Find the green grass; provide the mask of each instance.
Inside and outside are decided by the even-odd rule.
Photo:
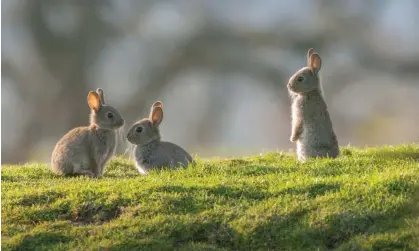
[[[147,176],[140,176],[129,161],[121,158],[114,159],[107,168],[104,177],[98,181],[82,177],[63,178],[52,175],[45,164],[30,164],[22,166],[2,166],[2,214],[2,250],[419,250],[419,145],[402,145],[404,146],[363,149],[344,148],[340,157],[336,159],[311,160],[306,163],[297,163],[295,157],[280,153],[274,153],[238,159],[199,161],[195,167],[176,171],[156,171]]]

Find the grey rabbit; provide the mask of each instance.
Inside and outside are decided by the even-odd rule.
[[[174,168],[180,166],[185,167],[193,161],[189,153],[179,146],[169,142],[161,141],[161,137],[159,129],[159,126],[163,118],[163,106],[162,102],[158,101],[153,104],[148,118],[145,118],[137,122],[132,126],[127,135],[127,140],[131,143],[135,145],[134,151],[136,166],[137,170],[142,174],[147,174],[150,169],[160,169],[166,167]]]
[[[319,76],[319,72],[321,68],[322,62],[318,52],[317,54],[313,48],[309,48],[307,55],[307,66],[297,71],[289,80],[287,87],[289,91],[292,102],[292,131],[290,139],[291,142],[296,142],[298,159],[303,161],[310,157],[325,157],[336,158],[340,153],[337,138],[333,128],[329,113],[322,93]]]
[[[103,90],[99,88],[96,92],[89,92],[87,99],[91,111],[90,116],[90,125],[85,127],[78,127],[71,130],[58,141],[52,153],[51,162],[51,171],[60,175],[86,175],[90,177],[102,177],[105,165],[115,153],[117,142],[117,135],[116,130],[124,125],[124,120],[119,112],[113,107],[105,103]]]

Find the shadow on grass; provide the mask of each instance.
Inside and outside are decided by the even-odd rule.
[[[251,249],[263,247],[267,249],[274,249],[280,246],[285,250],[313,250],[317,248],[327,249],[326,250],[335,249],[356,236],[377,233],[379,229],[382,229],[381,224],[387,220],[388,215],[384,214],[369,214],[363,215],[347,213],[342,213],[328,216],[320,227],[312,228],[304,224],[304,214],[296,214],[284,221],[281,217],[272,217],[262,224],[256,227],[254,231],[245,237],[247,242],[251,243]],[[394,224],[385,228],[385,232],[398,226],[398,225]],[[404,246],[408,246],[408,243],[404,243]]]
[[[56,233],[46,232],[41,232],[33,235],[24,237],[19,245],[17,246],[13,249],[11,250],[38,250],[42,248],[42,250],[50,250],[57,246],[58,244],[62,244],[67,243],[73,240],[71,237],[64,235]]]
[[[51,191],[47,191],[41,194],[33,194],[25,195],[19,199],[16,203],[12,203],[16,205],[27,206],[39,205],[46,204],[50,204],[54,203],[57,199],[65,197],[65,194],[63,193]]]
[[[214,207],[215,200],[224,199],[226,202],[243,198],[247,200],[262,200],[270,196],[261,191],[244,191],[240,189],[223,186],[219,186],[211,188],[197,187],[167,186],[159,187],[148,190],[148,193],[161,193],[161,195],[157,195],[162,204],[160,205],[159,213],[168,214],[196,214]],[[205,196],[201,196],[204,192]],[[175,196],[172,194],[178,194]]]
[[[127,236],[118,237],[117,244],[109,247],[110,250],[200,250],[198,246],[209,248],[204,250],[214,250],[219,249],[236,250],[333,250],[338,248],[349,247],[346,249],[359,250],[366,248],[359,245],[356,238],[367,238],[372,235],[395,232],[404,227],[406,217],[411,217],[414,213],[418,214],[418,201],[414,195],[408,202],[393,211],[352,212],[348,209],[344,212],[332,214],[318,220],[316,224],[309,224],[308,219],[312,218],[317,208],[297,208],[285,215],[274,214],[266,218],[266,220],[254,222],[250,229],[236,229],[223,212],[208,211],[198,215],[186,218],[172,215],[180,207],[187,207],[191,211],[191,205],[196,206],[196,211],[202,210],[208,204],[196,205],[197,201],[193,194],[166,202],[172,206],[166,213],[167,217],[161,224],[152,223],[132,229]],[[41,233],[24,239],[17,250],[28,250],[42,242],[52,246],[69,241],[67,237],[62,235]],[[394,238],[391,240],[371,239],[369,245],[377,250],[397,250],[402,249],[409,250],[412,244],[411,233],[398,238]],[[301,191],[305,193],[310,193],[315,196],[339,189],[339,185],[327,184],[314,184]],[[186,192],[190,193],[201,188],[185,188],[178,186],[165,186],[162,191],[167,192],[172,191],[178,193]],[[215,188],[213,192],[225,195],[225,190]],[[249,216],[243,215],[247,221]],[[126,229],[126,224],[120,230]]]
[[[213,207],[213,203],[211,203],[207,200],[199,199],[194,196],[184,195],[186,196],[182,196],[174,198],[166,198],[162,199],[162,205],[159,212],[165,214],[195,214],[211,208]]]
[[[13,218],[9,218],[4,222],[27,223],[25,224],[35,225],[44,222],[48,222],[58,220],[68,220],[73,225],[81,225],[92,224],[99,225],[110,221],[120,216],[124,207],[129,202],[120,200],[114,202],[110,205],[106,205],[103,203],[95,203],[88,201],[80,203],[78,207],[73,207],[69,201],[65,201],[58,205],[51,206],[49,205],[40,208],[36,207],[31,207],[21,210],[19,214],[15,214]]]
[[[135,238],[125,238],[118,244],[109,248],[109,250],[218,250],[221,248],[239,247],[242,236],[229,224],[224,222],[223,215],[210,214],[206,216],[204,221],[200,218],[184,222],[181,218],[175,218],[170,220],[170,229],[166,228],[164,232],[160,229],[155,227],[149,228],[139,228],[137,233],[131,233],[131,237],[133,234]],[[197,249],[197,247],[202,247],[206,249]]]
[[[284,168],[277,166],[271,166],[253,165],[249,165],[244,167],[238,166],[231,168],[230,168],[225,172],[229,175],[239,174],[242,176],[258,176],[270,174],[286,174],[290,173],[295,172],[299,169],[297,168]]]
[[[119,243],[108,248],[97,249],[100,250],[115,251],[130,250],[134,251],[135,250],[156,250],[163,251],[168,250],[173,250],[173,248],[172,244],[167,241],[162,237],[156,237],[158,238],[141,239],[143,238],[127,239],[119,240]]]
[[[394,219],[394,215],[384,213],[356,214],[351,212],[330,215],[323,220],[320,226],[311,227],[307,225],[307,219],[311,211],[307,209],[297,209],[287,215],[273,215],[257,225],[249,232],[238,232],[225,218],[224,214],[209,214],[186,221],[181,217],[170,218],[170,224],[164,224],[164,231],[157,226],[150,227],[139,227],[136,233],[131,232],[129,236],[118,240],[118,244],[111,246],[108,250],[191,250],[191,243],[199,243],[204,247],[211,247],[211,249],[244,250],[315,250],[319,248],[327,250],[339,248],[348,244],[354,237],[365,236],[397,229],[400,221],[388,221]],[[68,237],[52,233],[41,233],[24,239],[16,250],[28,250],[40,244],[54,247],[52,246],[70,241]],[[376,248],[387,250],[403,249],[409,246],[410,237],[396,240],[379,241],[372,243]]]
[[[38,224],[42,222],[48,221],[52,221],[58,219],[59,219],[64,215],[68,215],[69,213],[70,208],[60,208],[46,207],[48,208],[43,208],[34,210],[26,211],[23,212],[19,215],[16,216],[19,218],[5,220],[5,222],[10,221],[8,220],[13,221],[21,223],[23,222],[28,223],[32,225]]]
[[[278,193],[278,195],[286,195],[284,194],[292,195],[307,194],[308,198],[315,198],[315,197],[324,195],[329,192],[338,192],[340,189],[340,184],[339,184],[338,184],[316,183],[318,184],[312,184],[302,188],[293,188],[295,187],[285,189]]]
[[[171,232],[170,236],[175,245],[182,245],[190,241],[196,241],[210,244],[220,248],[243,250],[268,249],[274,250],[279,247],[285,250],[309,250],[318,248],[335,249],[347,244],[356,237],[365,236],[393,231],[404,227],[406,217],[411,216],[414,212],[418,213],[418,203],[413,199],[395,211],[380,211],[365,213],[344,212],[327,216],[313,227],[307,226],[307,218],[310,211],[306,209],[299,209],[288,215],[273,215],[256,227],[250,232],[246,234],[241,234],[228,227],[228,224],[220,225],[215,224],[210,226],[198,222],[192,227],[187,227],[189,234],[185,233],[185,228]],[[312,198],[323,195],[328,192],[334,192],[340,189],[340,184],[314,184],[302,189],[288,189],[281,192],[285,194],[307,194]],[[396,240],[381,241],[373,242],[373,246],[391,250],[409,247],[411,239],[407,237]],[[238,197],[234,189],[226,193],[226,188],[216,188],[206,190],[222,196],[231,196]],[[161,188],[165,191],[186,192],[200,189],[196,188],[170,187]],[[218,239],[221,234],[218,228],[224,228],[222,235],[228,235],[228,240]],[[416,205],[412,211],[412,204]],[[208,236],[214,236],[210,240]]]
[[[363,238],[371,235],[395,232],[399,229],[413,229],[417,226],[407,226],[406,219],[410,217],[415,217],[419,216],[419,189],[415,188],[417,190],[409,201],[399,208],[393,211],[378,211],[366,213],[357,213],[348,211],[327,216],[314,227],[310,227],[305,224],[297,224],[304,222],[305,214],[293,214],[294,218],[288,219],[292,221],[283,225],[283,219],[276,217],[272,217],[268,220],[257,227],[245,238],[252,238],[247,240],[253,244],[252,248],[256,248],[264,245],[264,241],[268,240],[268,245],[263,248],[274,249],[279,245],[286,250],[312,250],[320,247],[329,250],[333,250],[337,248],[348,247],[349,250],[360,250],[364,248],[359,247],[354,249],[358,244],[355,237],[359,237]],[[399,238],[390,240],[383,240],[377,239],[372,241],[373,250],[410,250],[414,233],[411,231]],[[274,240],[281,240],[280,242]]]
[[[213,207],[212,196],[222,198],[226,201],[247,200],[261,201],[266,199],[288,195],[295,195],[306,194],[309,198],[313,198],[324,195],[328,192],[335,192],[340,190],[340,184],[325,184],[321,183],[309,185],[303,188],[290,188],[274,193],[265,192],[256,187],[251,187],[247,190],[221,185],[209,188],[203,187],[198,187],[166,186],[150,189],[148,193],[181,193],[181,195],[177,197],[162,198],[162,213],[173,214],[183,214],[198,213]],[[206,193],[205,200],[198,195],[200,193]]]
[[[271,195],[263,191],[251,190],[244,190],[244,189],[221,185],[214,187],[199,187],[197,186],[191,187],[173,186],[167,185],[169,186],[164,186],[148,190],[151,192],[158,192],[181,193],[191,194],[200,193],[206,193],[207,195],[211,195],[225,197],[228,199],[238,199],[242,198],[246,199],[261,200],[265,199]]]
[[[138,238],[133,238],[122,240],[120,244],[112,246],[110,250],[126,250],[130,248],[135,248],[138,250],[218,250],[222,249],[227,250],[277,250],[281,246],[281,250],[290,248],[299,247],[300,242],[287,243],[287,236],[292,236],[294,231],[303,225],[303,221],[309,211],[303,209],[294,211],[288,215],[275,215],[269,218],[266,223],[257,227],[249,233],[243,233],[239,232],[230,224],[225,220],[224,215],[211,214],[207,215],[203,218],[197,218],[191,221],[186,222],[179,218],[175,220],[171,219],[170,229],[166,229],[164,235],[159,229],[141,228],[137,234]],[[142,237],[147,236],[147,243]],[[291,250],[302,250],[297,248]],[[205,249],[196,249],[200,247]]]
[[[314,198],[325,194],[328,192],[337,192],[340,188],[340,184],[317,183],[306,186],[302,188],[288,188],[283,190],[276,193],[271,193],[258,190],[259,188],[255,186],[249,187],[245,191],[244,189],[221,185],[214,187],[206,188],[208,187],[192,187],[172,186],[168,185],[151,189],[149,191],[150,193],[154,192],[177,193],[181,193],[192,194],[200,192],[204,192],[209,195],[219,196],[224,197],[227,199],[241,199],[262,200],[270,198],[276,196],[280,196],[288,194],[290,195],[307,194],[310,198]]]
[[[23,178],[25,177],[13,175],[8,175],[2,174],[1,177],[2,182],[17,182],[25,179]]]

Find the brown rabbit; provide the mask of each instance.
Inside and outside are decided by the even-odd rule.
[[[336,135],[335,135],[329,113],[322,93],[319,76],[319,72],[321,68],[321,58],[312,48],[308,50],[307,59],[307,66],[297,71],[289,80],[288,87],[292,101],[292,131],[290,141],[297,142],[297,152],[299,160],[305,160],[310,157],[329,157],[334,158],[338,156],[340,152]]]
[[[60,175],[75,174],[87,175],[91,177],[102,177],[104,168],[109,159],[114,155],[117,141],[117,137],[116,130],[123,126],[124,120],[118,111],[113,107],[105,104],[104,94],[101,88],[94,92],[89,92],[87,99],[91,111],[90,118],[90,125],[86,127],[82,127],[74,128],[61,138],[56,145],[52,153],[51,162],[51,170],[55,173]]]
[[[161,141],[161,136],[158,127],[162,121],[163,117],[163,105],[159,100],[152,105],[149,117],[141,120],[137,122],[132,126],[127,135],[127,138],[129,142],[136,145],[134,150],[136,166],[139,172],[143,174],[147,174],[148,170],[154,168],[170,167],[174,168],[179,165],[185,167],[193,161],[191,156],[181,147],[173,143]]]

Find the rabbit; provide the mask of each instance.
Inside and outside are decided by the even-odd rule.
[[[297,71],[289,80],[287,85],[292,103],[291,112],[292,110],[292,130],[290,140],[292,142],[296,142],[298,160],[303,161],[310,157],[325,157],[336,158],[340,153],[337,137],[333,129],[329,113],[323,96],[319,77],[319,73],[322,63],[320,56],[313,48],[309,48],[307,55],[307,66]]]
[[[99,88],[96,92],[89,92],[87,99],[91,111],[90,116],[90,125],[85,127],[78,127],[71,130],[58,141],[52,153],[51,162],[51,169],[53,173],[60,175],[86,175],[92,178],[100,178],[103,174],[105,165],[115,153],[117,141],[117,135],[116,130],[120,128],[124,125],[124,120],[119,112],[113,107],[105,103],[103,90]]]
[[[175,168],[179,166],[179,165],[184,168],[193,161],[191,155],[178,145],[169,142],[161,141],[161,137],[159,129],[159,126],[163,118],[163,103],[157,100],[152,106],[150,111],[149,118],[145,118],[135,123],[128,132],[127,136],[127,140],[131,143],[135,145],[133,152],[135,156],[135,162],[137,170],[142,174],[147,174],[150,169],[161,169],[164,167]]]

